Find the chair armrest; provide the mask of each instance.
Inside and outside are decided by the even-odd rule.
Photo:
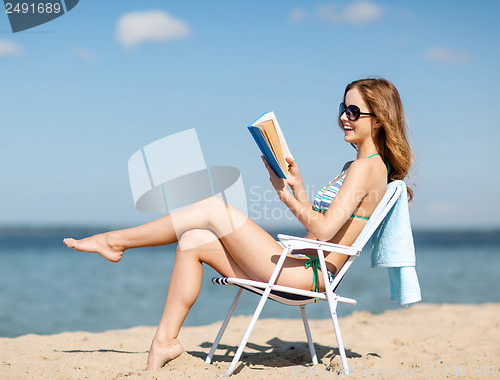
[[[293,250],[304,249],[319,249],[325,251],[333,252],[346,255],[353,256],[358,255],[361,250],[348,246],[337,244],[316,240],[293,236],[281,234],[280,233],[277,237],[284,246]]]

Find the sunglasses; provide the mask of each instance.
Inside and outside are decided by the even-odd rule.
[[[344,103],[340,103],[339,110],[339,119],[344,113],[345,112],[346,113],[346,117],[351,121],[355,121],[359,119],[360,115],[367,115],[376,116],[375,114],[371,113],[361,112],[358,106],[354,105],[350,105],[346,107]]]

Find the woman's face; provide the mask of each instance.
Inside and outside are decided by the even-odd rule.
[[[344,131],[344,139],[346,142],[358,144],[365,139],[372,137],[372,125],[376,122],[376,118],[370,115],[365,115],[361,114],[357,120],[353,121],[349,120],[344,112],[340,118]],[[366,104],[357,88],[353,88],[347,92],[344,103],[346,107],[353,105],[357,106],[362,113],[371,113],[372,111]]]

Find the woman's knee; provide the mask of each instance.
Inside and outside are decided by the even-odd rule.
[[[204,211],[208,217],[208,227],[217,232],[218,237],[223,237],[235,231],[246,223],[248,219],[247,215],[236,209],[218,197],[212,196],[202,201],[204,206]]]
[[[228,205],[220,198],[215,196],[211,196],[202,200],[195,204],[199,210],[201,210],[204,212],[217,212],[226,207]]]
[[[177,252],[181,252],[189,250],[192,250],[196,248],[200,248],[205,245],[215,241],[219,238],[211,231],[207,229],[193,229],[183,233],[178,241]]]

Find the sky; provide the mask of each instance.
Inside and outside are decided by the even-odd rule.
[[[500,108],[500,53],[499,2],[495,0],[415,1],[342,1],[256,0],[252,1],[82,0],[70,12],[50,22],[22,32],[12,33],[6,13],[0,14],[0,157],[1,161],[0,226],[137,225],[159,216],[135,210],[129,182],[127,161],[140,148],[159,139],[195,127],[207,165],[227,165],[239,169],[245,186],[249,216],[263,225],[294,225],[293,218],[276,199],[258,151],[246,127],[265,111],[274,111],[311,195],[339,173],[344,163],[356,156],[335,122],[345,86],[354,80],[370,76],[385,77],[398,87],[408,119],[416,162],[410,184],[416,195],[410,212],[414,228],[437,229],[467,228],[485,230],[500,228],[499,176]]]

